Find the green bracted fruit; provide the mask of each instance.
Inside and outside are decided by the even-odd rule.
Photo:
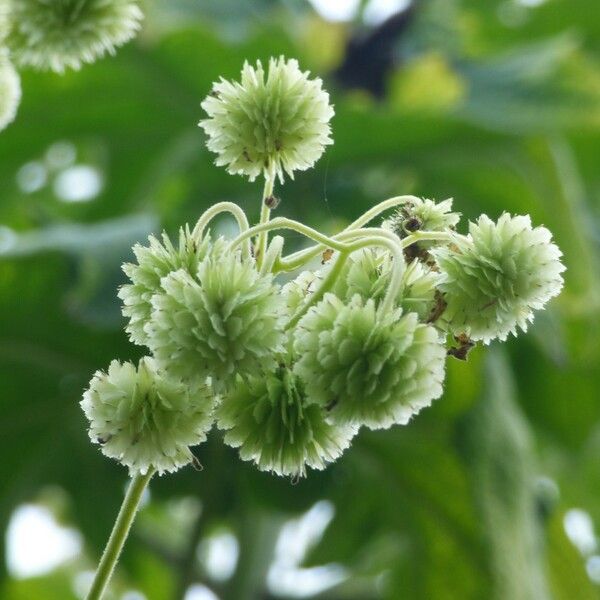
[[[217,426],[226,431],[225,442],[233,447],[239,448],[241,459],[255,462],[259,469],[280,475],[296,477],[306,475],[306,466],[322,470],[331,462],[337,459],[348,446],[358,428],[352,426],[332,424],[327,420],[322,406],[311,401],[304,391],[303,383],[287,367],[281,367],[273,373],[258,377],[253,377],[244,382],[240,380],[231,392],[223,397],[217,413]]]
[[[106,54],[114,54],[115,48],[125,43],[135,36],[140,28],[143,14],[136,0],[88,0],[84,2],[80,0],[8,0],[12,27],[6,41],[16,65],[61,73],[68,69],[79,69],[83,63],[91,63]]]
[[[559,294],[563,284],[562,272],[566,269],[560,261],[562,254],[552,240],[551,233],[544,227],[532,228],[529,216],[511,216],[505,213],[495,223],[484,214],[474,223],[470,223],[468,238],[457,236],[455,243],[432,251],[443,275],[439,288],[444,292],[447,307],[442,318],[448,329],[456,335],[465,334],[474,340],[481,340],[487,344],[493,339],[505,340],[510,332],[516,335],[517,326],[526,331],[528,322],[533,320],[533,311],[542,308],[548,300]]]
[[[262,173],[268,178],[272,172],[283,184],[284,172],[292,178],[294,170],[307,170],[319,159],[327,145],[332,143],[329,122],[335,112],[329,102],[329,94],[322,89],[322,82],[319,78],[309,79],[309,72],[302,72],[296,60],[270,58],[267,76],[259,60],[254,67],[246,62],[241,73],[241,82],[231,82],[223,79],[213,85],[213,92],[201,103],[209,118],[198,123],[208,135],[207,148],[217,154],[216,164],[227,168],[228,173],[248,176],[251,182]]]
[[[279,288],[275,285],[271,274],[260,275],[253,260],[243,258],[239,251],[230,251],[226,241],[220,237],[214,244],[207,256],[200,262],[195,277],[183,269],[168,274],[161,281],[162,291],[152,296],[152,315],[144,330],[148,338],[148,345],[163,369],[176,376],[186,379],[211,377],[214,385],[220,389],[234,383],[236,374],[244,378],[275,366],[275,355],[283,350],[283,301]]]
[[[444,375],[445,351],[434,328],[428,325],[419,324],[416,313],[402,314],[400,308],[382,316],[378,315],[374,299],[365,300],[356,294],[349,303],[345,303],[332,294],[326,294],[323,300],[309,311],[300,321],[296,329],[294,349],[296,357],[295,371],[305,384],[307,394],[329,410],[332,419],[339,423],[365,425],[372,429],[387,428],[394,424],[406,424],[412,416],[441,395]]]
[[[160,284],[162,278],[172,272],[182,269],[192,275],[196,274],[200,261],[205,257],[210,246],[210,241],[207,236],[199,243],[192,237],[188,227],[179,229],[179,242],[177,248],[173,245],[166,233],[162,233],[162,242],[154,236],[149,236],[149,246],[134,245],[133,250],[137,260],[137,264],[129,263],[123,265],[123,270],[132,283],[121,286],[118,295],[123,303],[122,313],[129,320],[126,330],[132,342],[141,345],[147,345],[147,336],[143,329],[150,319],[152,307],[151,298],[156,293],[162,291]]]
[[[84,394],[81,405],[90,423],[89,434],[91,440],[101,445],[102,453],[117,460],[129,468],[131,474],[145,473],[151,467],[160,473],[174,471],[192,461],[193,457],[189,447],[197,445],[204,441],[213,421],[214,396],[208,384],[190,385],[170,379],[158,370],[152,358],[142,358],[137,369],[131,362],[112,361],[107,372],[97,371]]]

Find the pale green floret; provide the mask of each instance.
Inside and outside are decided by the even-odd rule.
[[[208,136],[207,148],[217,154],[216,164],[227,168],[228,173],[248,176],[251,181],[263,173],[266,178],[276,174],[282,183],[286,172],[292,179],[294,170],[307,170],[319,159],[327,145],[332,143],[329,122],[335,112],[329,102],[329,95],[322,88],[322,81],[318,78],[309,80],[309,73],[301,71],[296,59],[270,58],[267,75],[259,60],[254,67],[245,62],[241,75],[241,82],[232,82],[222,79],[213,85],[213,91],[202,103],[202,107],[210,117],[199,122]]]
[[[162,233],[162,241],[153,236],[149,236],[149,246],[143,246],[137,244],[132,248],[138,264],[128,263],[123,266],[123,270],[132,283],[123,285],[118,292],[118,296],[123,302],[122,312],[129,320],[126,330],[132,342],[141,345],[147,345],[147,336],[143,328],[150,319],[152,307],[151,299],[154,294],[161,291],[160,283],[162,278],[172,272],[181,269],[195,277],[200,262],[206,255],[210,246],[210,241],[207,236],[200,242],[195,241],[187,227],[180,228],[178,246],[174,246],[166,233]]]
[[[283,303],[279,288],[273,283],[272,275],[259,273],[253,260],[243,259],[239,251],[230,251],[225,240],[221,238],[216,241],[208,255],[200,262],[195,277],[183,269],[168,274],[160,283],[163,291],[152,296],[152,315],[145,327],[149,346],[162,367],[173,375],[184,378],[211,377],[218,388],[234,383],[236,374],[245,377],[255,374],[262,368],[268,370],[275,365],[275,354],[283,350]]]
[[[81,405],[90,423],[89,436],[94,443],[100,444],[103,454],[120,462],[129,468],[131,475],[147,472],[149,468],[155,468],[159,473],[175,471],[194,460],[190,448],[204,441],[213,421],[214,395],[207,384],[189,385],[170,379],[157,370],[155,362],[149,358],[143,358],[137,368],[129,362],[112,361],[107,373],[100,371],[96,372],[83,396]]]
[[[347,304],[332,294],[326,294],[323,300],[309,311],[300,321],[296,330],[294,349],[297,357],[295,371],[305,384],[307,394],[328,409],[333,420],[345,424],[365,425],[372,429],[387,428],[394,424],[406,424],[412,416],[441,395],[444,375],[445,351],[434,328],[419,323],[416,313],[402,314],[399,309],[382,316],[377,314],[375,302],[371,299],[365,301],[358,294]]]
[[[392,231],[402,239],[417,231],[441,232],[454,230],[460,219],[460,213],[452,212],[452,199],[448,199],[438,203],[429,199],[414,198],[400,206],[394,214],[381,224],[384,228]],[[423,248],[427,248],[437,244],[437,242],[429,241],[420,241],[419,246]]]
[[[533,317],[533,311],[543,308],[548,300],[559,294],[563,284],[562,272],[566,269],[560,261],[562,254],[557,246],[553,243],[550,231],[543,227],[532,228],[529,216],[511,216],[505,212],[496,224],[484,214],[468,228],[470,232],[467,238],[457,236],[454,244],[433,251],[443,275],[440,288],[444,293],[448,305],[442,318],[450,331],[456,334],[465,333],[474,340],[480,340],[487,344],[493,339],[505,340],[510,332],[516,335],[517,327],[526,330]]]
[[[21,88],[19,75],[18,75],[4,50],[0,48],[0,131],[2,130],[14,120],[21,98]]]
[[[114,54],[115,48],[125,43],[135,36],[140,28],[143,15],[137,1],[132,0],[32,0],[9,0],[12,28],[6,40],[16,63],[20,66],[30,66],[40,70],[50,70],[61,73],[68,69],[79,69],[83,63],[91,63],[107,53]]]
[[[241,459],[252,461],[262,470],[285,476],[305,476],[307,467],[322,470],[331,462],[337,459],[348,446],[357,429],[352,426],[335,425],[327,421],[323,407],[307,398],[301,381],[288,369],[284,367],[271,374],[249,378],[247,382],[239,381],[231,392],[223,397],[217,413],[217,426],[226,431],[225,442],[233,447],[239,447]]]

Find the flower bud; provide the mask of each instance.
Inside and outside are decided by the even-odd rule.
[[[429,199],[414,198],[400,206],[394,214],[383,222],[382,226],[396,233],[402,239],[417,231],[441,232],[450,230],[454,230],[460,219],[460,213],[452,212],[452,198],[437,203]],[[436,244],[436,242],[419,242],[422,248],[426,248]]]

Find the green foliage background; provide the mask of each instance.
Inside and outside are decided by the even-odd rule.
[[[385,98],[377,100],[364,91],[344,89],[332,75],[344,56],[346,42],[362,25],[325,23],[301,0],[147,2],[144,33],[114,57],[62,77],[23,71],[23,100],[16,122],[0,135],[0,528],[4,531],[14,508],[25,501],[50,505],[60,522],[81,530],[86,544],[82,556],[42,578],[11,580],[1,559],[0,597],[10,600],[73,599],[72,575],[94,567],[121,501],[127,473],[90,445],[78,401],[93,372],[113,359],[136,359],[141,351],[126,340],[115,291],[123,279],[119,264],[131,257],[131,244],[164,227],[171,232],[218,200],[233,200],[257,218],[261,189],[214,167],[196,123],[202,117],[199,103],[218,76],[236,77],[243,61],[284,53],[325,78],[337,110],[333,123],[335,144],[313,169],[282,188],[280,212],[331,232],[386,196],[409,193],[440,199],[455,197],[455,207],[470,219],[483,212],[495,218],[503,211],[529,214],[554,232],[568,266],[565,291],[536,321],[529,334],[473,353],[467,363],[449,361],[446,395],[407,427],[374,433],[362,431],[349,452],[325,473],[313,473],[297,484],[257,472],[223,445],[216,430],[196,453],[205,470],[188,469],[152,482],[152,502],[142,511],[115,581],[115,598],[126,589],[139,589],[151,600],[179,598],[189,584],[202,581],[224,600],[277,598],[265,581],[281,525],[324,499],[332,502],[336,516],[304,558],[303,567],[335,563],[347,568],[348,578],[318,597],[333,599],[415,599],[586,600],[600,597],[600,587],[586,574],[586,559],[564,534],[565,511],[578,506],[600,522],[600,226],[600,11],[595,0],[550,0],[531,7],[512,0],[421,0],[395,42],[396,67],[387,74]],[[15,175],[24,164],[41,159],[52,144],[63,139],[75,144],[79,161],[96,166],[104,176],[103,192],[89,203],[64,203],[55,196],[51,183],[28,195],[19,189]],[[195,552],[198,542],[223,529],[233,532],[241,545],[237,569],[227,581],[212,581]]]

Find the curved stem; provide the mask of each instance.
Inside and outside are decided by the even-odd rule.
[[[346,231],[359,228],[366,224],[374,218],[389,209],[408,202],[419,201],[419,199],[412,195],[403,195],[401,196],[397,196],[383,201],[373,207],[364,213],[346,228]]]
[[[241,233],[249,230],[249,223],[245,213],[237,204],[230,202],[219,202],[208,209],[200,216],[192,232],[192,236],[198,240],[202,238],[204,232],[210,221],[218,215],[224,212],[229,212],[236,220]],[[251,246],[249,238],[244,247],[244,253],[246,257],[251,257]]]
[[[271,209],[265,201],[272,195],[274,186],[274,176],[273,171],[271,168],[266,176],[261,205],[260,224],[265,224],[269,222]],[[256,255],[258,264],[260,267],[265,256],[268,240],[268,230],[264,230],[259,233],[256,245]]]
[[[341,239],[349,233],[360,228],[385,211],[405,203],[419,200],[416,196],[410,195],[402,195],[385,200],[376,205],[364,213],[341,232],[332,237],[335,239]],[[324,250],[325,246],[321,244],[297,252],[289,256],[278,263],[281,271],[289,271],[294,270]],[[390,235],[396,235],[391,232],[386,232]]]
[[[245,231],[232,241],[230,245],[231,250],[244,241],[249,238],[260,233],[277,229],[286,229],[294,231],[334,249],[340,251],[347,251],[351,249],[351,245],[340,242],[331,237],[325,235],[314,229],[294,220],[282,217],[278,217],[266,223],[257,225]]]
[[[132,524],[137,513],[142,495],[155,471],[149,468],[147,473],[143,475],[138,474],[132,479],[99,564],[92,586],[85,600],[100,600],[108,584],[119,558],[122,549],[129,533]]]
[[[328,247],[326,244],[319,244],[309,248],[299,251],[277,261],[274,268],[276,272],[287,272],[295,270],[300,267],[323,251]],[[393,242],[398,243],[398,238],[393,232],[380,228],[363,228],[351,230],[347,229],[333,236],[332,239],[338,241],[343,241],[347,239],[352,239],[366,235],[375,235],[387,238]]]
[[[349,246],[348,250],[342,252],[326,276],[315,291],[293,316],[287,324],[286,329],[295,326],[308,310],[320,300],[332,287],[339,275],[347,259],[352,252],[371,246],[380,246],[388,249],[394,258],[392,276],[385,296],[378,309],[382,316],[392,309],[402,284],[402,279],[405,269],[405,263],[402,250],[397,238],[393,240],[385,236],[366,236],[362,235],[358,240]],[[354,232],[356,236],[366,230],[358,230]],[[372,229],[373,232],[379,232],[379,229]]]

